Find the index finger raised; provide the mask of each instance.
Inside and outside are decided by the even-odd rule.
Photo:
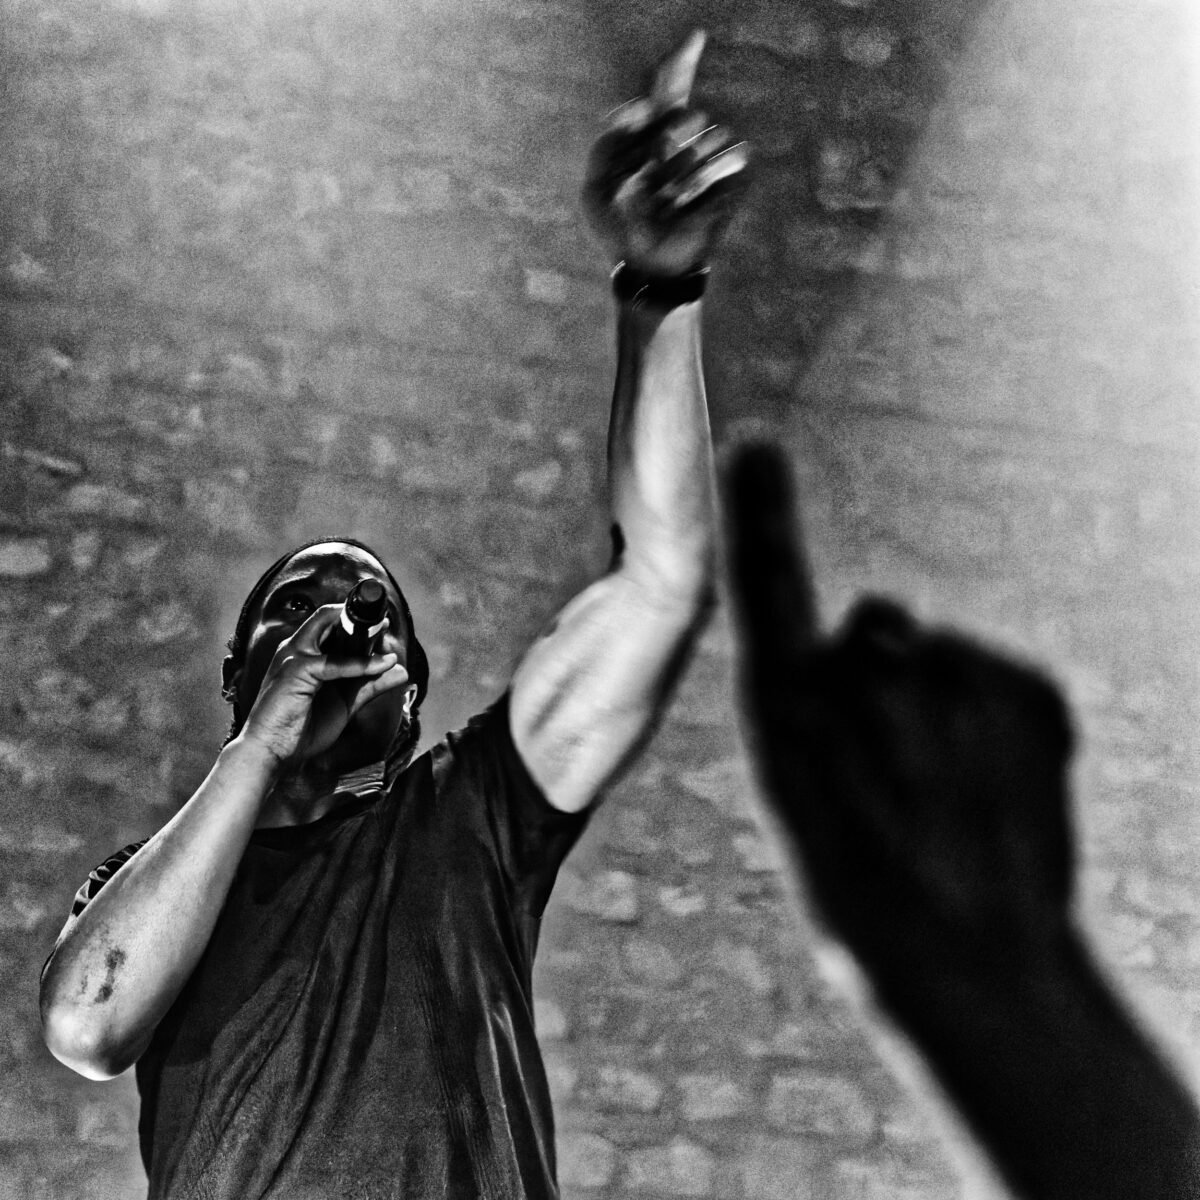
[[[656,66],[650,93],[650,100],[657,111],[664,112],[677,108],[686,107],[689,101],[698,66],[706,41],[706,33],[698,29],[693,31],[669,54]]]
[[[757,663],[788,671],[797,655],[814,648],[819,632],[810,569],[797,537],[790,477],[782,454],[775,446],[757,445],[741,449],[731,467],[729,482],[729,495],[732,589],[749,654]]]

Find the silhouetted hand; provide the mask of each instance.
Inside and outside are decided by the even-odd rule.
[[[1056,689],[1041,676],[952,633],[925,629],[896,604],[874,598],[858,603],[838,634],[820,635],[806,563],[795,542],[790,491],[783,462],[773,451],[758,449],[743,453],[732,472],[733,584],[741,614],[745,687],[752,741],[770,805],[793,839],[814,898],[833,930],[877,973],[904,969],[914,955],[1000,970],[1054,942],[1069,920],[1072,865],[1067,813],[1066,770],[1072,743],[1066,711]]]
[[[657,66],[648,95],[630,101],[608,116],[607,127],[591,151],[584,191],[585,206],[592,223],[614,257],[647,275],[673,277],[706,264],[734,213],[745,183],[749,155],[744,143],[733,144],[728,135],[701,112],[689,106],[691,90],[706,37],[697,30]]]
[[[732,586],[740,617],[748,736],[769,804],[789,844],[792,863],[830,929],[854,952],[884,1006],[917,1046],[1017,1194],[1035,1200],[1192,1200],[1200,1195],[1200,1123],[1194,1102],[1131,1020],[1091,961],[1069,911],[1073,869],[1065,777],[1072,739],[1062,698],[1042,676],[953,633],[925,629],[896,604],[874,599],[861,602],[837,634],[820,634],[806,562],[796,542],[787,472],[777,452],[757,447],[738,456],[731,475]]]

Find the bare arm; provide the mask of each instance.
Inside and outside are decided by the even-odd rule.
[[[699,304],[664,313],[626,308],[619,315],[620,361],[610,436],[609,473],[616,538],[624,544],[610,572],[574,599],[521,662],[512,685],[511,713],[515,744],[553,805],[570,812],[587,806],[648,733],[707,604],[711,582],[713,511],[711,447],[699,363]]]
[[[336,605],[319,609],[276,653],[243,731],[223,749],[208,776],[178,814],[127,862],[88,904],[57,947],[42,977],[40,998],[44,1037],[50,1050],[63,1064],[92,1079],[107,1079],[123,1072],[137,1060],[204,952],[249,839],[271,789],[290,764],[320,751],[334,741],[352,713],[383,690],[405,684],[408,677],[393,655],[381,655],[368,662],[332,662],[318,651],[319,638],[336,618]],[[322,684],[334,679],[371,676],[348,710],[341,704],[313,704]]]
[[[673,305],[651,299],[644,303],[621,302],[618,317],[618,365],[609,436],[609,482],[616,551],[611,571],[567,605],[550,631],[533,646],[513,677],[511,706],[514,741],[553,805],[570,812],[586,807],[648,735],[711,599],[715,520],[712,449],[701,366],[699,301]],[[659,67],[651,95],[620,110],[594,155],[589,191],[593,219],[618,257],[645,276],[673,279],[706,261],[728,217],[732,183],[745,165],[744,151],[686,106],[703,39],[694,35]]]
[[[112,1078],[131,1066],[144,1050],[157,1025],[192,972],[209,939],[273,775],[274,763],[237,739],[224,748],[208,777],[180,812],[123,866],[85,908],[55,951],[41,982],[41,1005],[44,1035],[49,1049],[66,1065],[92,1079]]]
[[[776,818],[795,872],[831,931],[855,954],[880,1001],[914,1042],[1016,1193],[1031,1200],[1121,1200],[1135,1196],[1177,1200],[1200,1195],[1200,1123],[1195,1104],[1099,974],[1072,917],[1074,851],[1068,817],[1067,772],[1073,736],[1058,689],[1040,675],[951,632],[925,629],[898,606],[878,599],[860,604],[841,631],[820,635],[804,559],[796,553],[787,475],[778,455],[760,450],[743,454],[733,475],[733,590],[739,602],[748,729],[767,805]]]

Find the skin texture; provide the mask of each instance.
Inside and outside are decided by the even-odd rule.
[[[792,869],[827,926],[856,955],[882,1004],[916,1044],[1017,1194],[1042,1199],[1200,1196],[1200,1126],[1194,1104],[1117,1002],[1092,962],[1072,916],[1074,856],[1068,813],[1067,769],[1073,741],[1063,699],[1046,677],[952,632],[925,628],[896,603],[864,600],[833,635],[820,633],[806,562],[798,550],[786,467],[776,451],[752,447],[734,461],[730,482],[731,581],[740,620],[747,733],[763,784],[763,798],[783,835]]]
[[[337,606],[359,578],[375,577],[391,588],[380,563],[354,546],[330,544],[302,551],[282,571],[253,616],[244,663],[226,662],[224,683],[247,718],[193,796],[99,892],[57,946],[41,982],[42,1021],[47,1045],[62,1062],[89,1078],[110,1078],[135,1063],[203,953],[254,828],[309,822],[329,811],[338,776],[381,757],[416,690],[405,668],[408,631],[393,620],[378,654],[365,661],[332,661],[320,652],[321,638],[337,619]],[[700,304],[669,310],[623,305],[618,315],[618,362],[609,447],[612,519],[622,548],[609,572],[572,601],[525,656],[512,681],[509,709],[514,743],[550,803],[567,811],[590,805],[649,733],[711,600],[715,519],[711,449],[699,354]],[[746,152],[731,153],[726,135],[711,130],[689,148],[675,143],[696,119],[686,108],[703,38],[697,34],[659,65],[648,95],[607,125],[593,157],[587,190],[589,212],[611,255],[659,275],[707,258],[719,241]],[[669,113],[669,139],[643,137],[651,122]],[[597,190],[595,170],[604,163],[610,191]]]
[[[281,773],[258,825],[294,823],[324,815],[314,807],[313,797],[326,797],[330,786],[340,775],[382,759],[400,721],[410,712],[417,687],[409,682],[405,666],[408,630],[404,626],[400,600],[382,564],[366,551],[340,543],[322,543],[298,553],[277,575],[251,615],[243,663],[225,660],[222,682],[247,714],[245,736],[279,760]],[[349,665],[353,674],[327,684],[321,676],[327,665],[319,646],[352,587],[368,577],[382,583],[389,598],[389,619],[374,659]]]
[[[669,309],[621,304],[617,317],[618,363],[608,441],[609,488],[616,554],[610,571],[569,604],[526,655],[512,682],[511,720],[515,744],[552,804],[568,812],[582,809],[598,797],[649,736],[711,601],[715,537],[715,494],[712,451],[700,358],[701,302]],[[656,68],[647,93],[611,114],[589,160],[584,200],[594,228],[614,262],[624,260],[648,276],[670,276],[708,261],[716,251],[744,182],[747,151],[689,105],[704,38],[695,33]]]

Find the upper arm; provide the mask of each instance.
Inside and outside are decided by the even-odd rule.
[[[692,639],[708,609],[709,592],[705,586],[680,591],[617,568],[575,597],[521,660],[512,682],[510,715],[513,740],[529,771],[552,805],[565,811],[579,811],[595,798],[647,736],[666,701]]]

